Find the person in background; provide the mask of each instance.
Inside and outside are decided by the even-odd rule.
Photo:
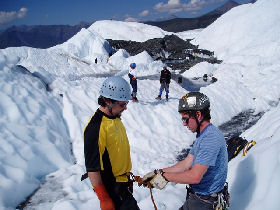
[[[84,132],[84,150],[85,164],[87,173],[82,176],[82,180],[88,177],[97,196],[100,201],[100,206],[101,210],[129,210],[133,209],[138,210],[139,208],[135,199],[132,194],[133,190],[133,185],[129,178],[129,174],[132,166],[130,152],[130,147],[125,128],[120,118],[123,112],[127,109],[127,105],[130,98],[130,86],[122,77],[110,77],[103,82],[98,100],[99,107],[86,126]]]
[[[161,70],[160,81],[160,87],[159,94],[156,98],[156,99],[161,100],[161,96],[164,89],[166,93],[166,101],[168,101],[169,87],[169,86],[171,79],[171,74],[169,70],[164,65],[162,72]]]
[[[205,74],[203,76],[203,81],[207,82],[208,78],[208,76],[209,75]]]
[[[150,181],[153,187],[159,189],[163,189],[168,182],[172,182],[184,184],[188,184],[186,200],[182,207],[178,210],[213,210],[218,203],[218,199],[222,194],[226,182],[228,166],[228,158],[226,144],[223,133],[210,122],[211,117],[210,112],[210,102],[207,96],[199,92],[190,92],[182,97],[179,101],[178,111],[182,118],[183,125],[187,127],[192,132],[197,134],[193,146],[185,159],[172,166],[147,173],[143,178],[143,181]]]
[[[194,60],[197,60],[198,56],[198,53],[196,51],[194,54]]]
[[[133,103],[134,102],[138,102],[137,95],[137,83],[136,70],[135,72],[136,67],[136,63],[131,63],[130,66],[129,73],[128,75],[130,79],[130,83],[132,87],[132,91],[131,95]]]
[[[216,77],[212,77],[211,79],[211,83],[213,83],[217,81],[217,78]]]

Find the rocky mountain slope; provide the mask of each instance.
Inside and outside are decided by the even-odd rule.
[[[212,11],[206,14],[199,17],[193,18],[176,18],[163,21],[148,21],[143,23],[159,27],[164,30],[166,31],[173,32],[179,32],[196,29],[200,28],[204,28],[211,24],[212,23],[219,17],[231,9],[235,7],[240,5],[240,4],[234,1],[230,0],[226,2],[226,3]]]
[[[83,28],[88,28],[91,24],[83,22],[75,26],[65,25],[46,25],[28,26],[24,25],[20,26],[14,26],[9,28],[1,33],[0,34],[0,50],[8,47],[14,47],[27,46],[35,48],[41,48],[45,49],[62,43],[66,41],[72,37]]]
[[[129,54],[133,56],[142,52],[145,51],[155,60],[160,60],[172,69],[181,69],[181,71],[185,71],[197,63],[204,61],[211,63],[217,63],[221,62],[214,57],[214,52],[211,52],[205,49],[199,49],[199,46],[191,44],[189,40],[184,40],[175,35],[168,35],[163,38],[156,38],[148,40],[144,42],[128,41],[120,40],[116,40],[106,39],[114,49],[125,49]]]

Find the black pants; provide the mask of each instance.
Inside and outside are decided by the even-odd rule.
[[[161,84],[159,92],[159,95],[161,95],[163,91],[164,89],[166,93],[167,96],[169,92],[169,84],[168,84],[164,82],[162,83]]]
[[[113,201],[115,205],[115,209],[118,210],[140,210],[137,204],[137,202],[133,196],[133,187],[132,182],[118,182],[113,184],[115,185],[113,186],[111,186],[108,190],[108,192]]]
[[[181,210],[213,210],[214,208],[214,204],[217,200],[219,198],[215,197],[216,198],[209,196],[202,196],[196,195],[192,193],[190,193],[187,197],[185,202],[181,208],[178,209]]]
[[[132,92],[138,93],[137,92],[137,80],[132,80],[130,83],[132,87]]]
[[[134,80],[131,78],[135,77],[131,74],[128,74],[128,75],[130,79],[130,83],[131,85],[133,90],[132,91],[132,92],[137,93],[137,80],[136,79]]]

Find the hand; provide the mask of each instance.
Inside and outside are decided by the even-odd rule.
[[[96,192],[97,195],[99,200],[100,200],[100,206],[101,210],[115,210],[114,204],[112,200],[106,190],[104,184],[101,185],[97,186],[95,186],[93,187],[95,192]]]
[[[132,77],[132,80],[136,80],[136,77]]]
[[[160,173],[156,174],[152,180],[150,182],[152,186],[153,187],[161,190],[167,185],[168,181],[164,176],[164,172],[161,171]]]
[[[143,182],[148,182],[152,180],[152,178],[154,178],[156,174],[156,170],[153,171],[148,173],[144,175],[143,180],[142,178]]]

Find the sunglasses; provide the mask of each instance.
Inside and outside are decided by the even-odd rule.
[[[189,118],[185,118],[187,117],[181,119],[183,123],[184,123],[188,124],[189,122]]]
[[[119,102],[119,104],[121,108],[123,108],[127,107],[128,102],[127,102],[120,104]]]

